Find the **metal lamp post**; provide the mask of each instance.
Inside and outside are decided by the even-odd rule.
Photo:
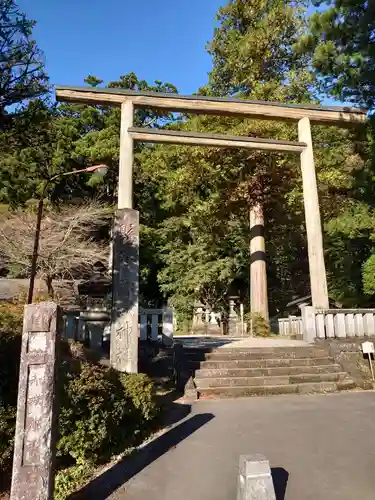
[[[28,299],[27,303],[32,304],[37,265],[38,254],[40,235],[41,223],[43,212],[44,203],[44,199],[46,192],[47,188],[52,181],[60,177],[72,175],[79,173],[88,172],[101,171],[99,170],[105,171],[107,170],[107,166],[103,164],[100,164],[81,169],[68,172],[60,173],[53,176],[47,180],[42,192],[41,196],[39,200],[35,233],[33,253],[32,257],[30,278],[28,294]]]

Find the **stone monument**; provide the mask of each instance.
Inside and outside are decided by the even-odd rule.
[[[53,500],[53,469],[54,463],[56,420],[57,411],[55,393],[57,370],[57,356],[58,334],[57,329],[61,319],[60,308],[54,302],[44,302],[37,304],[26,305],[25,310],[21,353],[14,454],[11,490],[11,500]]]
[[[114,244],[117,250],[113,252],[113,279],[112,318],[110,354],[110,362],[112,367],[123,372],[134,373],[138,371],[138,299],[139,241],[139,212],[126,208],[117,210],[114,231]]]

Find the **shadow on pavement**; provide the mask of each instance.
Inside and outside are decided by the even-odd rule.
[[[289,477],[289,473],[283,468],[279,467],[271,467],[271,473],[274,485],[276,500],[285,500],[287,485]]]
[[[133,455],[116,464],[77,493],[70,497],[73,500],[85,500],[87,499],[104,500],[121,486],[149,465],[196,431],[214,418],[214,415],[210,413],[203,413],[192,416],[145,446]]]
[[[191,404],[185,404],[173,401],[174,395],[170,394],[162,398],[163,403],[164,407],[164,414],[162,418],[162,426],[165,428],[176,424],[186,418],[190,414],[191,410]]]

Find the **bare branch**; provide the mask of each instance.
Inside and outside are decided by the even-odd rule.
[[[112,214],[111,207],[101,205],[96,202],[79,205],[68,205],[58,208],[49,208],[45,212],[41,227],[38,262],[38,276],[43,279],[50,278],[61,278],[67,276],[88,275],[96,262],[100,261],[106,266],[108,259],[108,242],[100,240],[98,236],[98,230],[109,224]],[[29,276],[31,259],[35,232],[36,216],[33,211],[19,211],[4,213],[0,219],[0,253],[8,264],[17,267],[17,271],[20,276]]]

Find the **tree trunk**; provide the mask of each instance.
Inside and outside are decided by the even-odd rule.
[[[51,299],[54,299],[54,290],[52,284],[52,277],[48,276],[47,275],[45,282],[46,280],[47,290],[48,294]]]

